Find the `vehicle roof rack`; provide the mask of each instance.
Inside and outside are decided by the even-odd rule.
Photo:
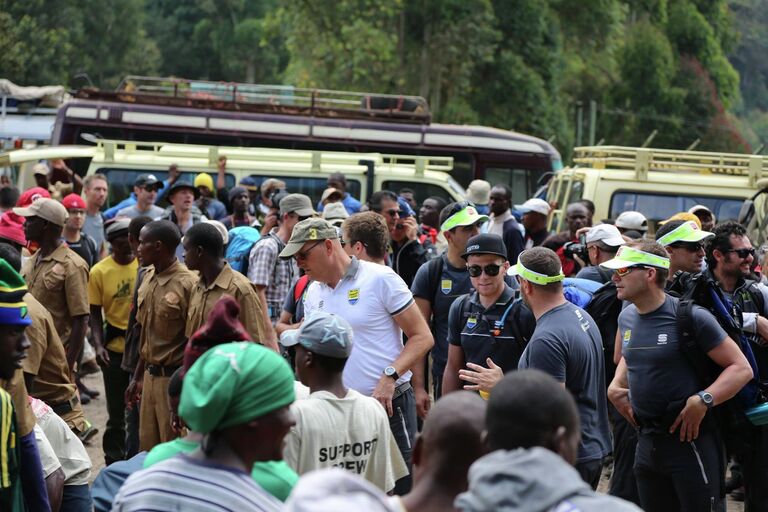
[[[115,91],[107,91],[89,87],[81,89],[75,94],[76,98],[124,102],[126,103],[235,111],[300,115],[322,117],[362,119],[385,119],[392,122],[427,124],[431,121],[431,115],[427,101],[423,97],[415,96],[300,88],[288,85],[269,85],[196,80],[168,77],[155,77],[131,75],[124,78]]]
[[[680,172],[691,172],[703,174],[718,174],[748,177],[750,186],[755,186],[759,178],[768,177],[768,158],[761,155],[691,151],[615,146],[588,146],[575,148],[573,162],[597,169],[614,169],[635,170],[636,180],[647,181],[649,171]]]

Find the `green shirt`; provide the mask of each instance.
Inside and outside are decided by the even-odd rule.
[[[22,512],[26,510],[23,499],[19,469],[20,447],[15,415],[11,397],[6,391],[0,388],[0,510],[11,512]]]
[[[256,462],[252,469],[251,475],[254,481],[273,496],[282,501],[286,500],[298,480],[298,474],[282,460],[278,461]],[[183,438],[177,438],[175,440],[157,445],[149,452],[144,462],[145,469],[157,463],[172,457],[180,453],[189,453],[199,448],[199,443],[190,441]]]

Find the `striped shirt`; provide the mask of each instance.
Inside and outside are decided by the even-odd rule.
[[[112,510],[121,512],[182,510],[186,512],[220,511],[224,512],[279,511],[283,504],[264,490],[252,480],[249,474],[222,466],[197,460],[182,454],[154,465],[150,468],[131,475],[121,488],[114,500]]]

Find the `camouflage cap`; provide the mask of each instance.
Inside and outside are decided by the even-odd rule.
[[[339,239],[338,229],[325,219],[313,217],[300,222],[295,225],[290,239],[279,255],[282,258],[289,258],[294,256],[303,247],[306,242],[330,239]]]

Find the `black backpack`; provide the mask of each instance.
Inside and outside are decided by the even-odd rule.
[[[606,385],[610,384],[615,373],[616,367],[614,360],[616,334],[618,330],[618,317],[622,309],[622,302],[617,297],[617,291],[615,283],[609,281],[600,288],[594,292],[590,301],[583,309],[594,319],[600,334],[604,350]]]

